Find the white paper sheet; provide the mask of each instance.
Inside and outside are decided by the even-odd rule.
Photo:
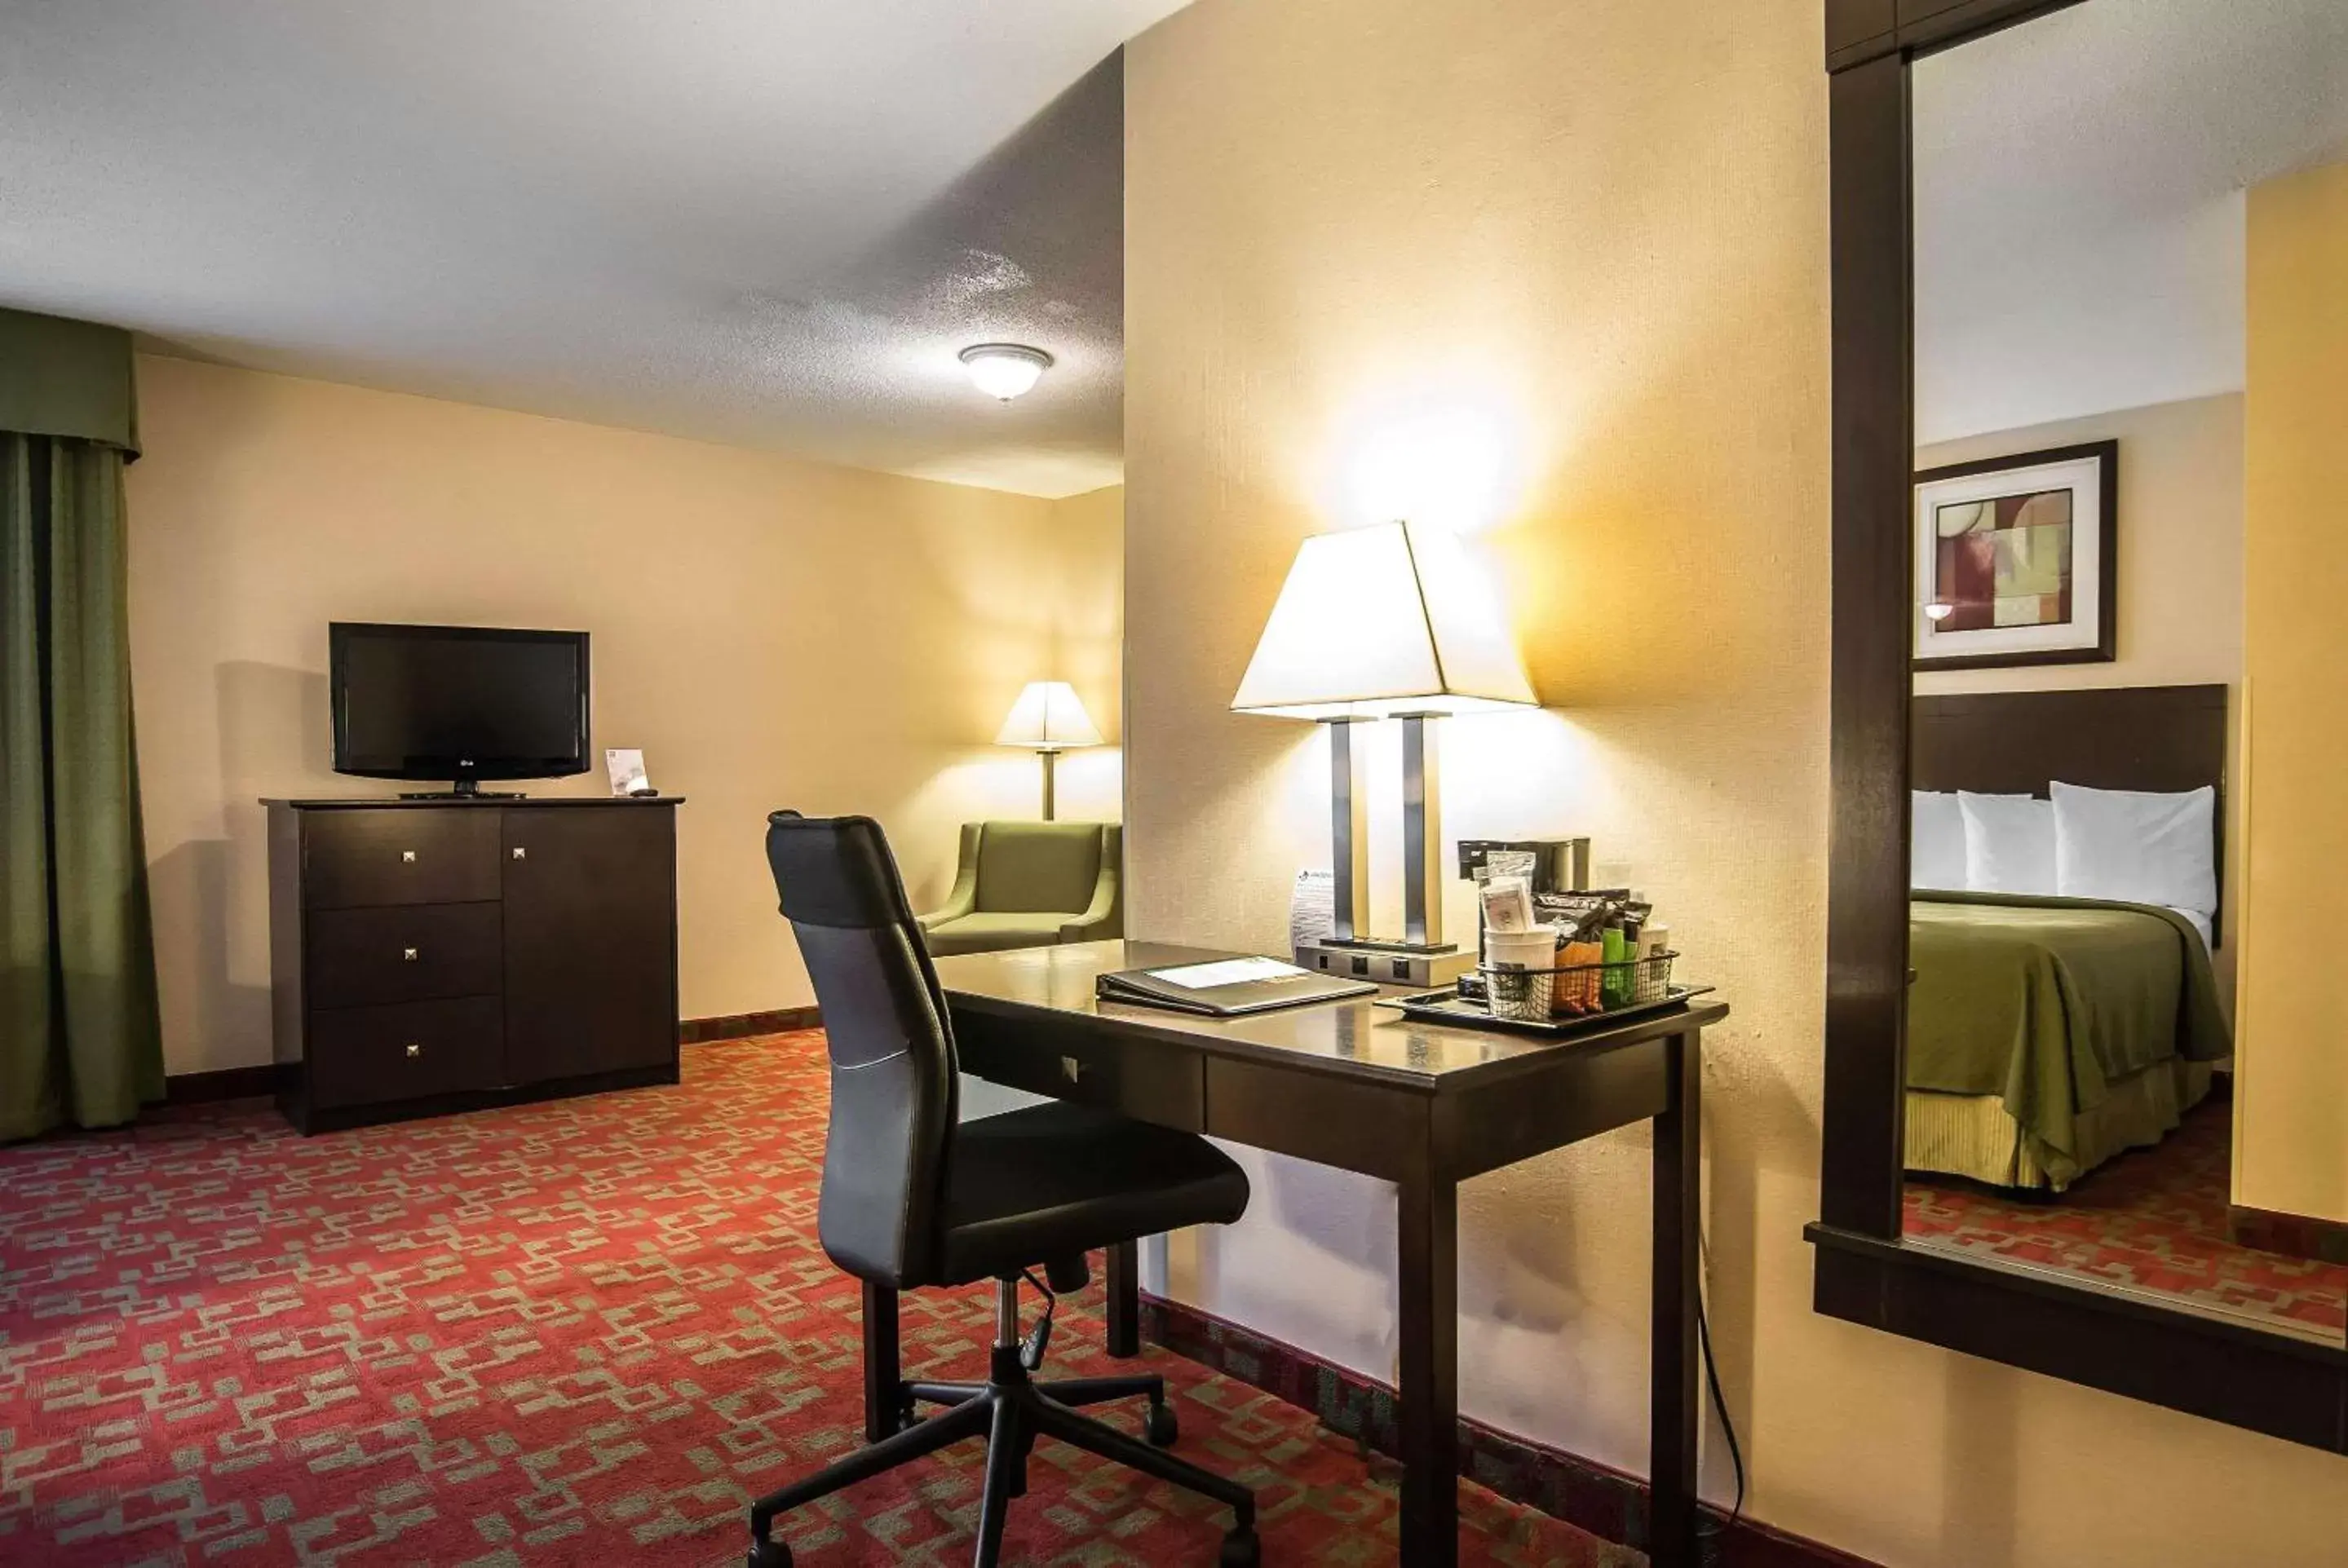
[[[1214,961],[1147,972],[1150,978],[1188,989],[1200,990],[1266,980],[1288,979],[1308,973],[1294,966],[1267,958],[1246,958]]]

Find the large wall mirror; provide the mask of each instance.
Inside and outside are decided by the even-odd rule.
[[[2348,1451],[2348,1002],[2333,979],[2348,940],[2348,6],[2338,0],[1832,0],[1828,12],[1835,195],[1835,780],[1826,1146],[1817,1275],[1820,1310],[2318,1445]]]

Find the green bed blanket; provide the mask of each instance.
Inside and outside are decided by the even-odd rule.
[[[1907,1012],[1907,1084],[1912,1090],[1997,1096],[2020,1126],[2065,1155],[2075,1154],[2075,1117],[2102,1102],[2109,1084],[2168,1061],[2219,1061],[2232,1053],[2230,1030],[2219,1001],[2210,958],[2198,932],[2181,915],[2157,907],[2062,897],[1935,891],[1911,899],[1910,964],[1916,973]]]

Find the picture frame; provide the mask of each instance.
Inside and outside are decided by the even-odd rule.
[[[2112,661],[2117,657],[2118,443],[2115,440],[2007,456],[1933,468],[1914,474],[1914,589],[1910,665],[1917,671]]]

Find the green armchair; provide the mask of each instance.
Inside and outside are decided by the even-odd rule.
[[[983,952],[1121,937],[1121,827],[1114,824],[1012,821],[966,824],[962,827],[956,882],[945,906],[918,917],[929,950],[935,955]]]

